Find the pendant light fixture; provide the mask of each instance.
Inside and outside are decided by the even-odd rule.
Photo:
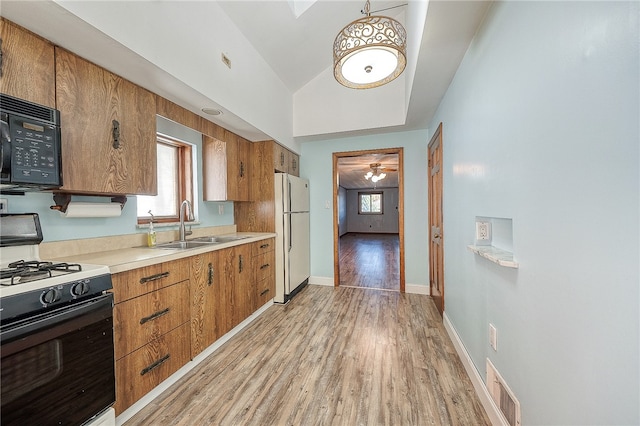
[[[397,20],[384,16],[371,16],[370,9],[370,1],[367,0],[363,12],[367,16],[356,20],[344,27],[336,37],[333,47],[334,69],[334,76],[339,83],[349,88],[364,89],[378,87],[390,82],[396,78],[404,71],[406,64],[406,32],[404,28]]]

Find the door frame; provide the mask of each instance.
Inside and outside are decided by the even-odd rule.
[[[340,282],[339,259],[339,242],[338,209],[339,182],[338,162],[339,158],[348,157],[353,157],[370,154],[394,154],[398,155],[398,215],[399,241],[399,270],[400,292],[405,293],[405,261],[404,238],[404,189],[403,166],[403,147],[397,147],[395,148],[386,148],[356,151],[338,152],[333,152],[333,231],[334,253],[334,287],[338,287]]]
[[[440,123],[429,142],[427,149],[428,204],[429,256],[429,289],[432,297],[441,316],[444,314],[445,300],[444,262],[443,213],[443,152],[442,123]],[[431,160],[432,151],[439,150],[439,169],[434,172]],[[437,224],[439,221],[439,235],[435,236],[433,230],[432,223],[434,219],[434,215],[440,216],[435,218]],[[433,253],[434,244],[438,245],[440,254]],[[440,173],[439,179],[434,180],[433,174]],[[437,185],[437,191],[432,191],[433,185]],[[439,239],[439,243],[435,243],[435,238]],[[438,283],[441,290],[438,291]]]

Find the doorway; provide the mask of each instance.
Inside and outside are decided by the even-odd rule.
[[[346,261],[350,257],[352,262],[358,262],[358,255],[362,259],[373,256],[381,260],[381,264],[392,265],[383,271],[386,277],[395,275],[395,291],[405,292],[404,213],[403,155],[403,148],[386,148],[382,149],[333,153],[333,163],[334,269],[334,286],[346,285],[344,279],[355,272],[359,274],[354,280],[362,280],[357,286],[389,289],[388,282],[381,286],[371,275],[375,275],[379,278],[382,273],[373,269],[367,269],[365,274],[355,270],[357,266],[366,266],[359,263],[352,263],[354,270],[347,270],[343,265],[341,269],[341,259]],[[394,243],[392,238],[386,238],[383,234],[379,234],[380,238],[375,238],[375,234],[369,230],[365,232],[356,232],[344,239],[343,250],[341,251],[341,236],[344,232],[344,218],[340,210],[346,201],[345,188],[341,186],[341,180],[346,180],[350,174],[352,179],[368,180],[375,176],[380,180],[383,173],[389,176],[388,182],[377,181],[376,188],[353,190],[357,195],[356,205],[360,208],[361,196],[365,194],[364,206],[368,209],[369,203],[374,207],[376,199],[365,200],[368,195],[383,191],[376,191],[393,179],[397,180],[397,202],[393,203],[393,209],[397,209],[397,236]],[[396,167],[390,167],[384,162],[391,156],[396,157]],[[394,250],[397,255],[395,260],[383,258],[392,253],[386,250]],[[376,259],[370,259],[374,264]],[[383,160],[376,162],[376,158]],[[346,250],[352,250],[351,254]]]

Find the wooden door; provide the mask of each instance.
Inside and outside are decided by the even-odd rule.
[[[440,123],[428,146],[428,178],[429,200],[428,212],[430,237],[429,240],[429,263],[430,293],[441,315],[443,315],[444,309],[444,258],[443,235],[442,194],[443,189],[442,168],[442,123]]]

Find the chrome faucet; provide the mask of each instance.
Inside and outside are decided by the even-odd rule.
[[[192,205],[188,200],[184,200],[181,204],[179,212],[180,227],[179,228],[180,241],[185,241],[186,235],[190,235],[193,231],[185,231],[185,205],[188,212],[186,212],[188,221],[192,221],[195,220],[193,214]]]

